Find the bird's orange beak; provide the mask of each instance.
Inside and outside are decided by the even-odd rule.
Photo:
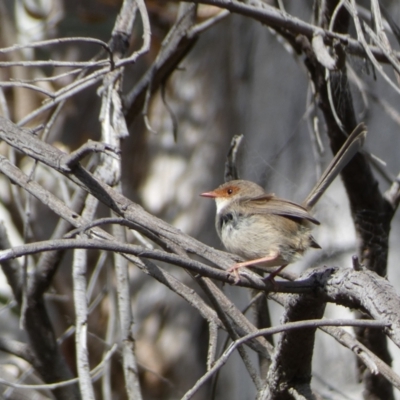
[[[205,197],[211,198],[215,198],[217,197],[217,193],[216,195],[215,191],[210,191],[212,192],[205,192],[200,194],[200,196]]]

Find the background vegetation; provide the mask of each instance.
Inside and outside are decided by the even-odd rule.
[[[399,226],[396,211],[399,200],[399,79],[400,5],[397,1],[359,0],[271,1],[205,0],[190,2],[127,0],[0,0],[0,193],[1,331],[0,390],[4,399],[319,399],[393,399],[399,396],[400,300],[395,291],[399,281]],[[214,229],[214,204],[198,195],[224,182],[226,158],[233,136],[244,134],[235,162],[240,176],[260,183],[266,190],[297,202],[302,202],[348,133],[363,120],[369,131],[366,145],[333,184],[313,212],[322,223],[313,233],[323,250],[309,252],[301,262],[287,268],[275,286],[248,270],[236,287],[226,270],[237,258],[222,251]]]

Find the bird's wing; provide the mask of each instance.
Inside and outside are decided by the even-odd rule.
[[[251,198],[243,199],[242,204],[247,206],[246,207],[249,211],[256,214],[271,214],[278,215],[290,218],[296,218],[305,219],[319,226],[320,222],[313,217],[308,211],[307,209],[297,204],[287,200],[278,198],[271,194],[265,194],[263,195]]]

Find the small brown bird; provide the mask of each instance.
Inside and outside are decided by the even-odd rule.
[[[240,281],[238,270],[243,267],[254,266],[264,269],[279,266],[277,270],[270,275],[271,279],[285,267],[300,258],[308,248],[320,248],[310,233],[313,224],[320,224],[309,212],[330,184],[362,146],[366,135],[366,128],[364,124],[359,124],[345,142],[307,198],[301,205],[277,197],[273,194],[268,194],[258,185],[252,182],[243,180],[233,180],[222,185],[210,192],[202,193],[201,196],[215,199],[216,205],[216,230],[222,242],[228,251],[247,260],[231,267],[229,271],[235,273],[235,282]]]

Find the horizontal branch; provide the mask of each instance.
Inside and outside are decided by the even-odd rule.
[[[203,4],[207,4],[228,10],[234,13],[250,17],[273,28],[277,28],[284,29],[295,35],[301,34],[310,39],[317,35],[322,36],[326,44],[330,45],[335,41],[339,41],[346,48],[346,52],[350,54],[362,57],[366,56],[363,45],[357,40],[353,39],[349,36],[329,31],[303,21],[289,14],[260,1],[257,6],[250,3],[241,2],[234,0],[183,0]],[[372,53],[378,61],[388,63],[389,61],[383,51],[377,47],[368,46]],[[400,60],[400,54],[395,52],[394,56]]]
[[[79,239],[56,239],[26,244],[0,251],[0,263],[18,257],[40,253],[40,252],[71,249],[89,249],[104,250],[134,255],[138,257],[151,259],[165,262],[179,266],[201,275],[231,284],[235,284],[235,277],[227,271],[212,267],[198,261],[178,255],[155,249],[149,249],[141,246],[114,241],[94,239],[77,238]],[[260,290],[269,291],[273,290],[277,292],[287,293],[300,292],[309,292],[313,290],[313,286],[310,281],[306,280],[294,282],[272,282],[269,280],[264,281],[259,278],[255,278],[251,275],[242,276],[238,286],[249,287]]]
[[[318,268],[306,271],[301,278],[315,279],[315,284],[319,285],[319,293],[326,301],[338,304],[354,309],[358,309],[370,315],[373,319],[387,322],[389,326],[383,330],[399,348],[400,346],[400,298],[397,294],[395,289],[389,281],[372,271],[365,269],[361,271],[356,271],[351,269],[318,267]]]
[[[261,329],[254,333],[249,334],[231,343],[231,344],[224,352],[209,371],[199,379],[195,385],[182,397],[182,400],[190,400],[192,397],[207,380],[214,376],[217,371],[226,363],[231,355],[239,346],[256,337],[276,334],[281,332],[290,331],[307,328],[312,329],[319,327],[324,327],[363,326],[370,328],[381,328],[388,325],[382,322],[377,321],[347,320],[349,319],[327,320],[316,320],[312,320],[291,322],[274,327]]]
[[[359,310],[376,320],[385,322],[386,326],[381,331],[391,338],[396,345],[400,346],[400,299],[392,285],[385,279],[366,269],[358,271],[350,269],[321,267],[309,270],[302,274],[302,278],[314,279],[316,290],[313,294],[293,294],[284,298],[285,312],[282,318],[285,322],[299,321],[318,318],[322,317],[325,303],[330,302]],[[307,393],[311,392],[310,383],[312,372],[312,349],[314,345],[314,331],[307,330],[289,331],[283,333],[277,345],[271,366],[268,373],[268,383],[260,398],[282,399],[291,398],[289,392],[293,389],[301,393],[307,398]],[[390,374],[384,374],[388,379],[395,380]]]
[[[372,374],[376,375],[380,373],[385,378],[398,389],[400,390],[400,376],[394,372],[392,368],[378,357],[375,354],[359,341],[350,333],[339,327],[320,327],[319,329],[326,333],[336,340],[340,344],[354,353],[355,356],[369,369]],[[284,306],[287,299],[285,295],[275,293],[268,296],[279,305]],[[304,317],[308,320],[307,316]]]

